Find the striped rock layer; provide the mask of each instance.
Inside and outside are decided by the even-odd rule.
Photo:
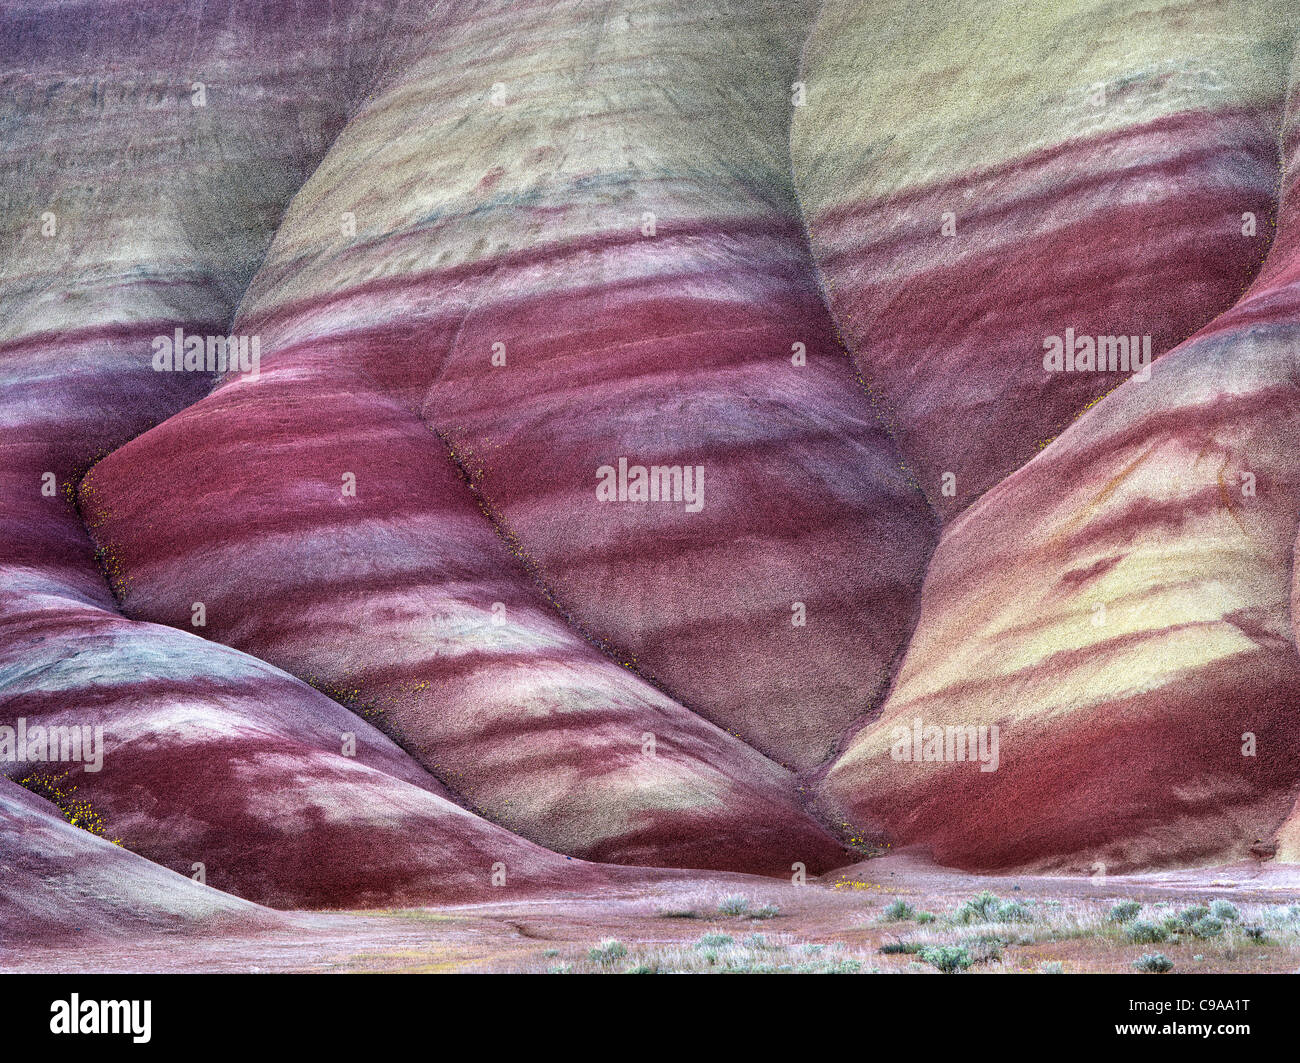
[[[225,327],[290,195],[312,169],[341,113],[295,102],[298,93],[347,84],[349,41],[365,35],[361,9],[339,6],[317,49],[289,48],[295,27],[267,7],[244,5],[222,11],[195,5],[33,5],[4,15],[6,130],[0,162],[6,256],[0,287],[0,727],[103,729],[104,759],[99,772],[52,757],[43,742],[0,750],[0,770],[63,809],[68,818],[188,877],[200,863],[210,885],[267,904],[332,906],[481,896],[493,888],[493,865],[506,866],[505,889],[580,885],[604,874],[544,850],[466,811],[435,779],[371,725],[282,671],[189,634],[124,618],[117,608],[75,504],[77,481],[91,462],[204,394],[211,378],[153,372],[150,338],[178,327],[201,332]],[[7,874],[32,874],[69,835],[120,881],[123,911],[173,873],[154,869],[84,835],[35,826],[4,830],[0,857]],[[37,898],[17,922],[43,926],[48,901]],[[104,54],[141,73],[135,81],[101,69]],[[156,886],[160,907],[189,894],[165,883]],[[10,879],[5,888],[23,894],[31,881]],[[202,78],[206,104],[191,93]]]
[[[1293,803],[1300,783],[1300,667],[1293,624],[1294,551],[1300,484],[1294,453],[1300,418],[1300,85],[1293,74],[1281,141],[1286,162],[1278,234],[1260,275],[1238,303],[1156,364],[1148,381],[1130,380],[1089,411],[1030,463],[1000,483],[948,526],[927,574],[918,629],[880,718],[857,733],[822,781],[820,798],[860,827],[869,823],[905,843],[926,846],[943,862],[973,869],[1023,866],[1128,868],[1238,858],[1276,848],[1280,860],[1298,859]],[[999,727],[998,770],[925,755],[926,728]],[[921,759],[903,735],[915,728],[922,734]]]
[[[71,938],[84,945],[114,937],[180,929],[217,931],[237,925],[247,930],[274,927],[281,916],[187,879],[69,824],[42,799],[0,777],[0,850],[6,858],[0,863],[0,947],[15,948],[37,942],[47,944]]]
[[[801,810],[790,773],[673,702],[576,636],[506,548],[467,490],[443,446],[413,412],[367,390],[364,377],[341,371],[337,353],[320,344],[263,370],[258,383],[232,383],[103,460],[83,482],[82,505],[128,611],[190,627],[195,601],[205,609],[203,633],[299,674],[368,716],[478,811],[536,841],[575,855],[618,862],[783,871],[796,861],[824,868],[842,852]],[[173,484],[156,481],[162,466],[209,504],[197,515]],[[355,476],[356,496],[343,494],[343,474]]]
[[[603,880],[598,869],[560,858],[464,810],[425,770],[376,729],[316,691],[263,662],[176,630],[126,620],[84,602],[47,600],[23,617],[9,616],[0,668],[4,705],[0,723],[26,731],[26,758],[4,766],[7,775],[58,805],[70,819],[158,864],[189,875],[199,871],[210,886],[274,907],[333,907],[477,898],[525,889],[579,887]],[[84,745],[82,762],[54,762],[58,728],[77,728],[104,752],[98,770]],[[493,871],[504,867],[504,883],[493,883]],[[38,728],[50,745],[39,751]]]
[[[576,0],[358,0],[300,4],[40,0],[0,14],[0,235],[0,726],[104,728],[104,770],[28,759],[0,764],[0,888],[21,935],[67,927],[67,896],[99,927],[266,918],[144,860],[274,907],[411,903],[618,883],[621,863],[784,873],[845,863],[844,849],[804,805],[812,772],[821,821],[888,837],[964,867],[1131,867],[1237,857],[1261,845],[1298,860],[1294,588],[1297,299],[1295,0],[1174,4],[896,3],[620,0],[593,8]],[[1152,376],[1043,370],[1045,338],[1150,335]],[[154,352],[174,334],[257,337],[258,372],[157,371]],[[999,768],[903,756],[912,730],[998,726]],[[607,469],[689,470],[698,495],[652,501],[597,492]]]
[[[281,355],[308,342],[349,343],[378,387],[416,411],[450,448],[490,514],[572,624],[687,707],[779,761],[803,769],[824,761],[844,727],[875,704],[906,634],[930,541],[930,517],[836,343],[803,243],[787,148],[795,58],[811,12],[809,4],[712,2],[690,10],[664,0],[612,4],[596,34],[582,3],[493,1],[460,5],[372,94],[291,206],[235,323]],[[702,469],[702,509],[679,502],[600,501],[597,472],[620,465]]]
[[[766,870],[830,865],[844,853],[802,810],[790,771],[824,761],[841,731],[877,698],[905,635],[929,542],[930,518],[836,343],[802,247],[785,146],[798,27],[787,5],[712,5],[689,17],[667,3],[616,6],[597,37],[555,30],[588,17],[577,4],[465,4],[410,45],[411,59],[387,72],[290,207],[232,328],[261,340],[261,376],[231,375],[212,395],[101,461],[83,485],[82,504],[128,615],[188,628],[195,600],[206,605],[206,634],[346,695],[476,810],[542,844],[589,859]],[[702,468],[703,503],[599,501],[598,470],[621,463]],[[467,75],[462,55],[488,55]]]
[[[1267,285],[1277,302],[1261,302],[1260,307],[1263,312],[1283,314],[1289,305],[1293,306],[1300,283],[1300,47],[1298,47],[1291,74],[1292,90],[1290,94],[1283,135],[1284,153],[1289,162],[1285,192],[1280,213],[1280,226],[1273,255],[1263,271],[1257,289]],[[1278,861],[1300,864],[1300,792],[1296,804],[1272,840]],[[1300,628],[1296,625],[1300,612],[1300,571],[1295,567],[1296,549],[1293,543],[1290,606],[1292,637],[1300,647]]]
[[[1115,369],[1056,373],[1043,367],[1048,337],[1149,336],[1152,358],[1171,350],[1236,302],[1257,271],[1269,245],[1279,177],[1278,118],[1299,10],[1294,0],[1041,4],[1026,0],[944,0],[924,5],[827,0],[803,52],[806,105],[796,111],[792,138],[795,177],[817,263],[837,322],[907,462],[945,521],[1034,456],[1081,411],[1130,375]]]

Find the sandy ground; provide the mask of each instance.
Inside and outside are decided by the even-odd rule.
[[[893,853],[796,886],[785,881],[737,875],[704,874],[678,882],[649,882],[612,893],[394,911],[285,913],[283,927],[255,933],[164,934],[145,940],[68,941],[32,947],[0,957],[4,972],[619,972],[647,964],[669,969],[727,970],[727,964],[760,962],[778,970],[819,970],[850,957],[863,972],[934,973],[914,955],[880,953],[887,942],[967,943],[981,935],[1001,939],[996,954],[971,966],[970,973],[1126,971],[1140,955],[1159,950],[1173,960],[1176,972],[1288,972],[1300,969],[1300,906],[1300,870],[1263,864],[1103,878],[1035,876],[973,876],[936,867]],[[1131,944],[1107,917],[1112,904],[1125,898],[1145,904],[1141,919],[1159,921],[1197,903],[1226,899],[1242,912],[1223,936],[1210,941],[1186,937],[1155,945]],[[964,901],[983,889],[1029,906],[1033,921],[1012,925],[958,925],[952,918]],[[884,920],[885,908],[896,899],[937,916],[930,924]],[[780,911],[762,918],[718,912],[724,897],[746,896],[753,910],[769,904]],[[599,941],[613,938],[628,950],[612,962],[594,962],[589,952]],[[709,948],[707,935],[724,935],[747,950],[741,958]],[[1247,940],[1238,927],[1265,924],[1264,941]]]

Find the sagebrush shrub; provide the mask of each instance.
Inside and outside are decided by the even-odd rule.
[[[724,898],[718,905],[718,912],[724,915],[737,916],[748,914],[750,907],[750,899],[743,895],[731,895]]]
[[[1239,908],[1225,900],[1216,900],[1211,902],[1209,914],[1220,921],[1227,922],[1236,922],[1240,916]]]
[[[1194,936],[1201,939],[1207,939],[1221,936],[1224,931],[1224,923],[1208,914],[1191,924],[1190,929]]]
[[[1165,927],[1146,921],[1134,921],[1128,928],[1126,934],[1129,941],[1133,943],[1156,943],[1165,941],[1168,937],[1168,932]]]
[[[913,920],[917,914],[915,910],[908,902],[901,900],[896,900],[885,908],[882,914],[882,920],[892,922]]]
[[[954,921],[965,924],[982,921],[993,921],[997,908],[1003,903],[999,897],[985,889],[963,905],[955,914]]]
[[[615,939],[606,939],[599,942],[589,952],[589,959],[596,963],[609,963],[626,956],[628,951],[625,945]]]
[[[959,973],[969,968],[974,961],[967,950],[963,947],[947,945],[924,947],[918,954],[920,959],[946,974]]]
[[[1113,923],[1126,924],[1135,919],[1140,912],[1142,907],[1141,903],[1134,901],[1123,901],[1115,904],[1110,910],[1108,918]]]

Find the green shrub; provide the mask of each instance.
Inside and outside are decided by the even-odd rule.
[[[709,933],[702,936],[696,944],[696,947],[703,949],[721,947],[733,944],[734,940],[730,935],[719,933]]]
[[[880,946],[878,951],[883,954],[891,955],[896,954],[916,954],[922,951],[925,947],[922,943],[914,942],[895,941],[893,942],[888,942]]]
[[[946,974],[959,973],[969,968],[974,961],[967,950],[961,946],[939,945],[923,948],[918,954],[920,959]]]
[[[883,921],[895,922],[913,920],[917,914],[915,910],[908,902],[901,900],[894,900],[884,911],[881,917]]]
[[[1134,920],[1140,912],[1142,907],[1141,902],[1131,901],[1122,901],[1114,905],[1110,910],[1108,917],[1109,921],[1120,924],[1126,924]]]
[[[599,942],[596,946],[589,950],[589,958],[592,962],[604,964],[626,957],[627,947],[615,939],[606,939]]]
[[[772,904],[766,904],[761,907],[750,912],[751,918],[758,919],[770,919],[775,917],[779,914],[780,910],[779,906]]]
[[[1207,939],[1222,936],[1224,929],[1224,923],[1216,918],[1207,915],[1199,919],[1190,926],[1190,930],[1195,937],[1202,939]]]
[[[1168,932],[1165,927],[1146,921],[1134,921],[1128,928],[1126,934],[1128,940],[1133,943],[1156,943],[1165,941],[1168,937]]]
[[[916,922],[919,924],[929,924],[936,921],[936,916],[934,913],[926,911],[921,911],[916,914]]]
[[[1031,922],[1033,918],[1031,910],[1022,903],[1014,900],[1004,902],[997,907],[994,913],[994,922]]]
[[[978,922],[1030,922],[1033,918],[1031,910],[1021,902],[1014,900],[1003,900],[989,891],[983,891],[959,908],[954,917],[954,921],[963,924]]]
[[[1225,900],[1216,900],[1211,902],[1209,915],[1223,922],[1236,922],[1240,916],[1239,908]]]
[[[961,944],[970,952],[973,963],[982,963],[1001,958],[1002,949],[1008,946],[1009,942],[997,936],[989,934],[982,934],[966,939]]]
[[[741,916],[749,913],[750,905],[749,899],[743,895],[730,895],[723,899],[718,906],[718,913],[729,916]]]
[[[1064,969],[1063,964],[1059,961],[1047,961],[1040,964],[1038,969],[1038,973],[1043,974],[1062,974]]]
[[[986,889],[959,908],[954,917],[955,922],[965,924],[982,921],[992,921],[998,908],[1003,903],[996,895]]]
[[[1178,916],[1179,920],[1185,925],[1189,926],[1201,919],[1210,914],[1208,906],[1200,905],[1196,905],[1187,908],[1180,912]]]
[[[1166,973],[1173,969],[1174,963],[1162,953],[1144,955],[1134,962],[1133,966],[1143,973],[1155,973],[1159,974]]]

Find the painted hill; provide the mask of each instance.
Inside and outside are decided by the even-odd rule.
[[[1298,853],[1300,663],[1293,621],[1300,314],[1300,11],[1294,1],[1084,5],[1059,14],[1027,4],[617,0],[592,11],[571,0],[286,4],[42,0],[0,13],[0,236],[0,727],[102,733],[103,765],[0,745],[7,824],[0,851],[34,934],[57,905],[35,867],[105,867],[99,921],[227,910],[189,874],[234,897],[278,908],[368,906],[574,889],[621,881],[621,865],[786,875],[845,867],[875,843],[914,848],[962,869],[1154,868]],[[1121,337],[1154,364],[1096,368]]]

